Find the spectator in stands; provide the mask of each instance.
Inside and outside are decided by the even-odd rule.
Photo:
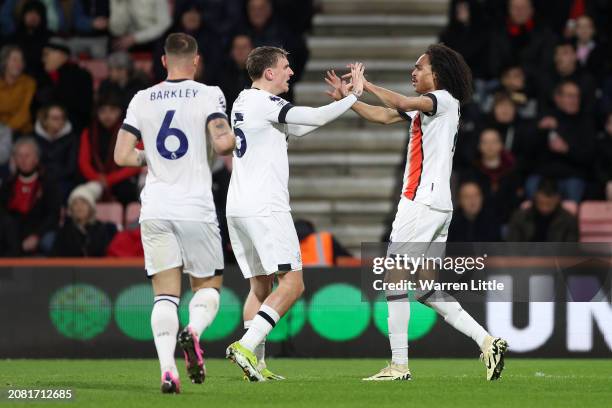
[[[244,0],[175,0],[174,5],[174,15],[173,20],[175,23],[180,21],[183,14],[186,9],[193,7],[194,3],[202,12],[202,25],[214,31],[215,37],[220,44],[227,45],[233,32],[239,27],[243,26],[245,21],[244,10]]]
[[[15,143],[12,156],[16,166],[16,174],[7,180],[0,188],[0,205],[11,220],[18,233],[13,238],[18,242],[20,252],[27,255],[50,252],[55,230],[58,226],[61,202],[57,186],[51,177],[39,167],[40,150],[36,141],[32,138],[26,136],[18,139]]]
[[[507,66],[513,63],[518,63],[523,66],[528,76],[536,76],[547,68],[552,58],[552,52],[555,39],[554,35],[545,25],[541,24],[535,19],[531,0],[508,0],[508,17],[505,23],[494,28],[490,36],[489,63],[489,69],[492,76],[500,73],[502,67]]]
[[[8,43],[18,45],[24,53],[26,69],[26,73],[34,77],[37,81],[44,76],[44,72],[42,58],[43,48],[47,43],[52,34],[47,27],[47,14],[45,6],[39,1],[32,0],[24,4],[19,18],[16,32],[8,38]]]
[[[48,27],[52,32],[66,34],[68,33],[68,23],[66,20],[64,10],[59,1],[41,1],[40,3],[44,8],[47,21]],[[19,10],[27,4],[27,1],[19,0],[5,0],[0,11],[0,20],[2,28],[2,32],[5,36],[12,35],[16,30],[15,22],[17,18]]]
[[[14,220],[7,214],[5,208],[0,208],[0,257],[15,257],[20,255],[20,243],[17,238],[19,233],[18,228],[15,224]]]
[[[153,51],[156,42],[170,26],[172,22],[171,20],[168,0],[110,0],[110,17],[109,30],[114,37],[113,46],[114,50],[133,51]]]
[[[536,134],[536,128],[535,121],[520,118],[517,114],[516,106],[511,97],[506,92],[498,92],[493,97],[493,106],[490,114],[484,118],[474,132],[465,133],[461,139],[458,139],[457,146],[457,154],[470,164],[478,159],[478,148],[480,141],[480,134],[483,129],[489,128],[497,130],[501,136],[504,149],[509,152],[517,159],[516,168],[519,174],[526,176],[527,172],[531,170],[533,166],[531,154],[532,148]]]
[[[58,103],[65,107],[69,118],[75,131],[79,132],[90,122],[93,100],[93,84],[91,74],[70,61],[70,50],[64,40],[57,38],[52,38],[44,48],[43,57],[44,67],[46,74],[39,83],[35,99],[37,106],[42,106],[54,103]]]
[[[439,40],[462,55],[472,70],[473,78],[488,78],[487,65],[488,39],[484,17],[478,0],[452,0],[449,9],[449,13],[448,24],[440,35]]]
[[[595,94],[597,86],[594,78],[589,72],[579,66],[577,58],[575,46],[571,41],[560,42],[555,48],[554,61],[554,70],[547,75],[541,75],[539,80],[541,85],[540,98],[544,107],[549,109],[555,104],[551,99],[554,92],[554,88],[563,81],[573,81],[579,86],[581,94],[582,110],[586,112],[593,112],[595,103]]]
[[[99,182],[103,187],[103,200],[117,200],[125,205],[134,201],[138,201],[137,176],[140,172],[141,168],[122,168],[116,165],[113,156],[117,133],[122,123],[123,115],[122,103],[118,97],[108,94],[99,99],[96,111],[96,118],[90,127],[83,130],[80,141],[79,160],[79,168],[81,173],[87,180]]]
[[[11,155],[13,135],[11,129],[7,126],[0,123],[0,186],[7,177],[9,173],[9,160]]]
[[[205,10],[198,0],[188,1],[181,2],[181,10],[176,14],[178,18],[173,25],[163,37],[156,44],[153,62],[154,64],[154,74],[157,81],[165,80],[166,70],[161,63],[161,57],[164,52],[164,38],[171,33],[180,32],[188,34],[192,36],[197,40],[198,48],[204,68],[203,75],[200,79],[205,83],[209,83],[216,75],[223,60],[224,51],[227,47],[226,40],[220,38],[214,28],[214,23],[209,26],[205,24],[204,19]]]
[[[609,112],[606,117],[605,126],[600,138],[597,140],[596,149],[597,156],[596,161],[595,175],[600,189],[607,200],[612,201],[612,112]],[[597,198],[602,198],[601,196]]]
[[[458,207],[454,214],[449,228],[448,237],[448,242],[493,242],[500,241],[501,224],[492,208],[488,206],[483,206],[484,201],[482,192],[478,183],[472,181],[468,181],[461,184],[459,188],[458,201]]]
[[[540,134],[534,147],[535,163],[534,174],[527,179],[526,190],[528,198],[532,198],[542,177],[554,178],[558,181],[562,197],[579,203],[583,196],[585,189],[585,181],[592,163],[593,145],[595,138],[594,126],[589,115],[580,112],[580,90],[575,82],[565,81],[557,86],[554,93],[555,109],[551,115],[543,117],[538,124]]]
[[[247,20],[246,31],[252,39],[254,47],[266,45],[281,47],[289,51],[289,60],[294,74],[291,79],[290,84],[298,82],[302,76],[309,54],[305,39],[302,34],[298,34],[290,30],[285,23],[279,20],[274,14],[273,4],[271,0],[246,0]],[[291,87],[288,93],[282,96],[291,101],[293,100],[293,88]]]
[[[62,257],[102,257],[106,255],[106,250],[117,231],[117,227],[113,223],[103,222],[96,220],[96,202],[102,191],[102,186],[97,182],[89,182],[75,188],[71,193],[68,200],[68,216],[57,234],[53,248],[52,255]]]
[[[73,35],[69,40],[69,44],[73,54],[78,55],[85,54],[90,57],[99,59],[106,57],[108,46],[110,6],[109,0],[72,0],[72,6],[70,14]]]
[[[542,179],[539,184],[531,208],[518,210],[514,215],[509,223],[507,241],[512,242],[578,242],[578,225],[576,217],[571,214],[561,206],[561,196],[554,181],[549,179]]]
[[[299,219],[295,221],[295,226],[300,244],[302,263],[305,267],[310,266],[332,266],[336,264],[337,258],[343,256],[348,257],[352,256],[348,250],[341,245],[331,233],[327,232],[317,232],[314,226],[310,221]]]
[[[513,210],[520,204],[519,196],[521,187],[521,183],[516,171],[515,159],[510,152],[504,149],[500,133],[496,129],[488,128],[481,132],[478,150],[479,154],[471,169],[465,173],[463,179],[472,180],[478,183],[485,198],[487,205],[493,208],[499,220],[503,223],[507,222]]]
[[[98,94],[99,98],[103,98],[107,95],[119,95],[121,100],[121,108],[126,111],[130,101],[137,92],[146,88],[148,84],[146,79],[141,74],[134,72],[133,62],[129,54],[123,51],[119,51],[111,54],[108,58],[109,75],[108,78],[102,81],[98,90]]]
[[[522,119],[536,119],[538,112],[538,105],[537,94],[528,84],[523,68],[519,65],[513,64],[503,69],[500,79],[500,86],[495,89],[483,103],[483,111],[488,112],[491,110],[495,94],[502,92],[510,96],[515,106],[518,117]]]
[[[74,131],[71,123],[67,118],[65,109],[60,104],[52,104],[42,108],[39,112],[34,133],[42,154],[41,163],[50,176],[56,180],[60,187],[62,200],[65,199],[74,186],[78,175],[77,170],[78,136]]]
[[[250,87],[252,82],[246,70],[246,60],[253,47],[250,37],[245,34],[238,34],[232,40],[232,44],[229,57],[220,71],[218,77],[212,82],[216,85],[220,86],[226,98],[227,113],[230,113],[234,102],[240,92],[246,88]]]
[[[0,50],[0,124],[4,124],[8,126],[17,134],[25,134],[32,131],[32,120],[30,112],[30,106],[35,92],[36,86],[35,81],[28,75],[23,73],[24,69],[24,57],[20,47],[7,45]]]
[[[593,20],[588,15],[583,15],[576,20],[575,41],[576,54],[579,67],[586,70],[594,76],[599,83],[602,79],[605,72],[606,62],[605,50],[596,37],[596,33]]]

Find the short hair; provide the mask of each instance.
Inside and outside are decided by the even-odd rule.
[[[281,48],[269,46],[262,46],[256,48],[251,51],[247,59],[246,66],[249,77],[254,81],[260,79],[267,68],[274,67],[279,58],[286,57],[289,55],[288,51]]]
[[[461,55],[445,45],[441,44],[434,44],[429,46],[425,53],[429,58],[432,70],[436,74],[438,89],[442,89],[446,90],[461,103],[465,103],[469,101],[472,95],[472,74],[471,70]]]
[[[515,105],[515,103],[511,96],[508,92],[504,91],[499,91],[494,94],[493,99],[493,106],[495,106],[501,103],[506,102],[510,103],[514,105]]]
[[[197,42],[193,36],[183,33],[172,33],[166,38],[164,46],[164,50],[166,55],[181,57],[194,56],[198,53],[198,47]]]
[[[575,81],[568,79],[564,80],[563,80],[555,86],[554,91],[554,95],[560,95],[562,92],[563,88],[569,85],[571,85],[575,87],[579,92],[579,96],[581,96],[581,90],[579,86]]]
[[[557,181],[553,179],[549,178],[543,178],[539,181],[536,192],[544,195],[548,197],[559,196],[560,194]]]
[[[68,117],[66,108],[61,104],[56,102],[52,102],[46,105],[45,105],[38,110],[37,115],[37,119],[41,121],[47,120],[46,119],[51,109],[56,108],[62,111],[62,113],[65,119]]]
[[[38,159],[42,158],[41,157],[41,152],[39,144],[33,136],[24,136],[17,138],[12,148],[12,155],[14,155],[19,148],[23,145],[32,145],[36,155],[37,155]]]

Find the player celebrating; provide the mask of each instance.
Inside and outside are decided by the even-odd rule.
[[[179,342],[183,349],[189,375],[193,383],[202,383],[205,376],[203,356],[198,339],[216,316],[219,305],[219,290],[222,284],[223,258],[220,234],[211,189],[211,172],[207,162],[207,131],[217,154],[230,154],[234,147],[235,139],[225,114],[225,98],[219,88],[207,86],[193,81],[198,63],[197,44],[194,38],[178,32],[167,37],[162,62],[168,73],[167,80],[136,94],[130,103],[125,120],[118,135],[114,156],[117,164],[123,166],[137,166],[148,165],[148,175],[141,196],[142,206],[140,218],[147,275],[151,278],[155,296],[151,319],[151,325],[161,368],[163,393],[180,393],[180,381],[174,358],[179,322],[177,313],[181,290],[181,272],[189,274],[193,297],[189,305],[189,325],[179,334]],[[144,152],[134,148],[141,138],[144,144]]]
[[[233,159],[233,169],[228,194],[226,211],[230,238],[233,250],[244,277],[250,281],[250,291],[244,306],[245,334],[240,340],[233,343],[227,348],[227,357],[239,365],[248,379],[252,381],[283,379],[266,369],[263,358],[265,338],[279,320],[302,294],[304,287],[299,243],[290,212],[288,186],[289,169],[287,151],[287,139],[289,135],[302,136],[333,120],[349,109],[357,100],[363,89],[363,67],[358,63],[351,69],[355,77],[352,92],[340,100],[318,108],[296,107],[277,96],[289,90],[288,82],[293,73],[287,59],[288,53],[282,49],[268,46],[255,48],[247,58],[247,71],[253,82],[251,89],[242,91],[233,105],[232,122],[237,141]],[[278,278],[278,287],[271,291],[275,274]]]
[[[409,148],[401,197],[392,227],[391,243],[446,243],[453,208],[451,200],[450,179],[460,113],[460,104],[469,100],[472,91],[471,72],[461,55],[441,44],[432,45],[419,58],[412,73],[412,83],[420,97],[406,97],[370,83],[364,79],[364,90],[376,96],[386,107],[374,106],[358,102],[351,108],[362,117],[373,122],[389,124],[411,119]],[[507,348],[506,340],[493,337],[467,313],[451,295],[444,293],[417,293],[419,301],[433,308],[451,325],[474,340],[482,351],[481,357],[487,368],[486,380],[498,380],[504,365],[504,354]],[[392,354],[392,363],[376,374],[363,380],[408,380],[412,377],[408,367],[408,341],[407,334],[410,315],[410,303],[407,298],[407,293],[387,293],[389,338]],[[325,81],[335,89],[329,95],[338,100],[348,91],[342,85],[342,81],[331,71]],[[348,75],[354,79],[354,71]]]

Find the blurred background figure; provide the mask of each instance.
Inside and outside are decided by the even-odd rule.
[[[612,111],[606,115],[606,119],[603,131],[601,132],[596,144],[596,163],[595,172],[599,185],[597,190],[604,193],[598,196],[597,198],[612,201]]]
[[[588,175],[592,159],[595,135],[594,128],[591,117],[581,112],[580,107],[581,93],[576,83],[567,80],[557,86],[554,94],[555,108],[551,114],[542,118],[538,125],[540,132],[535,150],[535,161],[534,174],[527,179],[526,186],[527,197],[532,198],[542,177],[553,178],[558,180],[562,198],[579,203],[584,195]]]
[[[77,165],[78,145],[78,137],[74,130],[72,125],[66,114],[65,108],[58,104],[51,104],[40,109],[35,126],[34,134],[42,153],[41,158],[41,163],[49,175],[59,184],[62,201],[66,199],[70,191],[76,183],[78,175]]]
[[[246,60],[253,47],[250,37],[245,34],[237,34],[232,40],[229,56],[225,61],[223,66],[213,83],[218,86],[223,90],[227,104],[227,113],[230,114],[234,102],[240,92],[245,89],[250,87],[252,82],[246,70]]]
[[[112,47],[114,50],[133,51],[151,51],[154,49],[155,41],[159,39],[170,26],[172,22],[169,10],[169,4],[167,0],[110,0],[110,13],[109,30],[113,37]]]
[[[16,134],[26,134],[32,131],[32,122],[30,110],[30,106],[36,89],[35,81],[28,75],[24,73],[25,63],[23,53],[19,47],[8,45],[0,48],[0,123],[8,126]]]
[[[554,180],[542,179],[539,183],[532,204],[529,208],[518,210],[512,218],[508,226],[507,242],[577,242],[579,237],[577,218],[561,207],[561,195]]]
[[[493,242],[500,241],[501,237],[501,225],[494,211],[489,207],[483,207],[483,195],[480,187],[478,183],[471,181],[466,181],[459,188],[457,209],[454,212],[452,220],[449,227],[448,238],[448,242]]]
[[[84,129],[80,137],[79,158],[79,170],[86,180],[99,182],[103,189],[102,197],[104,201],[111,201],[116,200],[125,205],[131,202],[138,201],[139,195],[137,184],[137,176],[141,173],[141,168],[118,167],[113,156],[117,133],[122,123],[124,112],[121,99],[117,95],[109,94],[104,95],[98,100],[95,118],[90,127]]]
[[[334,266],[338,257],[351,257],[351,253],[337,241],[331,233],[323,231],[318,233],[314,226],[310,221],[299,219],[295,221],[295,226],[299,241],[303,266]]]
[[[50,252],[55,232],[58,226],[61,203],[58,187],[52,178],[43,171],[40,166],[40,149],[36,141],[30,137],[22,137],[16,141],[13,149],[12,158],[15,164],[16,173],[0,186],[0,206],[7,217],[4,221],[9,223],[15,232],[14,238],[18,245],[20,254],[27,255],[35,255],[46,254]]]
[[[35,99],[36,107],[44,106],[53,103],[58,103],[65,107],[68,116],[75,130],[79,132],[90,122],[93,100],[93,84],[91,74],[87,71],[70,61],[70,50],[66,42],[59,38],[51,38],[44,48],[43,59],[45,73],[38,83],[38,88]]]
[[[121,106],[124,112],[126,111],[130,101],[137,92],[148,87],[148,82],[144,76],[139,72],[135,72],[133,62],[129,54],[123,51],[118,51],[110,54],[107,60],[109,71],[108,77],[101,82],[98,91],[98,98],[104,99],[109,95],[119,95],[121,102]]]
[[[107,248],[117,231],[117,227],[111,223],[96,220],[96,201],[101,196],[102,190],[101,184],[97,182],[89,182],[75,188],[71,193],[68,202],[67,216],[62,227],[58,231],[53,248],[52,255],[62,257],[101,257],[106,255]]]

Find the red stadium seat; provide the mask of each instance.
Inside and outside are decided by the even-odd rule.
[[[96,217],[99,221],[115,223],[118,227],[122,228],[123,224],[123,207],[120,203],[116,202],[111,202],[107,203],[96,203]]]
[[[133,223],[138,221],[140,214],[141,204],[137,202],[133,202],[129,204],[128,204],[126,209],[125,218],[125,223],[126,227]]]
[[[579,222],[581,242],[612,242],[612,202],[600,201],[586,201],[581,204],[579,214]]]

